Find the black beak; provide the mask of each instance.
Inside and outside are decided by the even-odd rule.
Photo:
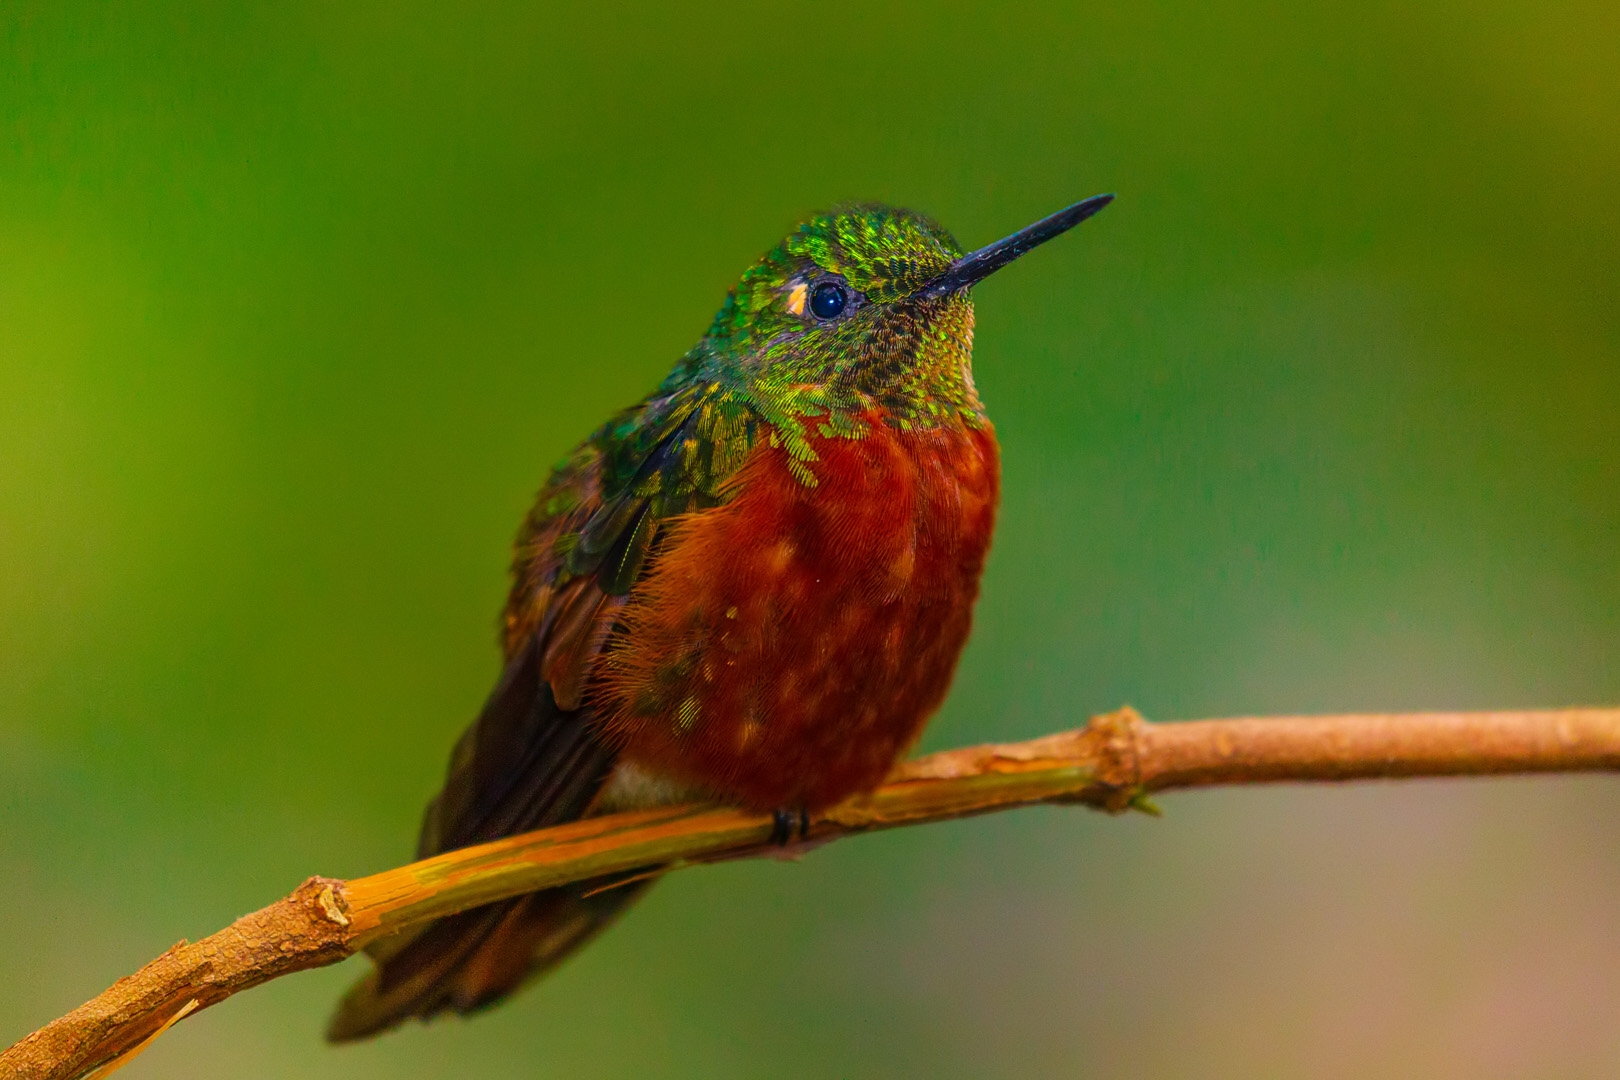
[[[1114,198],[1114,194],[1100,194],[1078,202],[1007,237],[957,259],[943,275],[914,294],[916,298],[938,297],[967,288],[1036,247],[1067,231],[1106,207]]]

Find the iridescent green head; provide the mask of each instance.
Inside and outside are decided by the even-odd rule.
[[[813,340],[825,332],[846,327],[865,309],[902,300],[944,272],[962,252],[953,237],[932,219],[908,210],[873,205],[842,208],[810,218],[745,273],[718,314],[707,336],[716,347],[745,350],[779,335],[796,335]]]
[[[879,406],[898,423],[909,424],[941,411],[977,415],[969,367],[973,310],[966,294],[913,300],[918,292],[946,272],[962,252],[945,228],[916,212],[877,205],[841,207],[808,219],[742,276],[727,298],[699,349],[741,386],[768,420],[781,427],[793,417],[826,416],[836,430],[856,433],[855,415]]]
[[[971,375],[973,313],[969,290],[974,282],[1101,209],[1111,197],[1101,196],[1076,205],[987,248],[965,255],[947,230],[921,213],[879,205],[846,206],[808,219],[742,276],[691,357],[706,373],[745,395],[771,424],[798,432],[797,417],[825,417],[826,434],[859,434],[858,415],[878,411],[887,421],[905,427],[977,419],[981,412]]]

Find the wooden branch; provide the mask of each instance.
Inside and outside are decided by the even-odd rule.
[[[1229,784],[1620,769],[1620,708],[1514,712],[1347,715],[1148,723],[1130,709],[1095,717],[1085,728],[1020,743],[979,746],[944,752],[901,764],[880,790],[837,806],[811,823],[807,846],[864,831],[956,818],[1037,803],[1080,803],[1115,812],[1134,807],[1152,811],[1151,792]],[[287,897],[192,945],[183,941],[91,1001],[21,1040],[0,1056],[0,1076],[52,1080],[107,1075],[181,1018],[267,980],[343,960],[374,940],[435,918],[525,892],[609,873],[783,852],[769,843],[770,817],[711,806],[683,806],[595,818],[473,847],[355,880],[312,877]]]

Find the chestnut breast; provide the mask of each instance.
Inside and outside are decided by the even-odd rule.
[[[785,449],[762,439],[736,478],[737,494],[723,506],[671,522],[659,555],[620,613],[621,631],[600,657],[593,674],[593,696],[606,731],[621,743],[624,760],[753,807],[823,807],[878,784],[942,701],[968,632],[994,519],[999,485],[998,449],[990,425],[903,432],[874,413],[863,438],[812,437],[814,486],[793,477]]]

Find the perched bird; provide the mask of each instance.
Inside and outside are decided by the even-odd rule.
[[[481,713],[454,748],[445,787],[426,809],[417,852],[422,857],[596,814],[675,801],[711,799],[776,813],[780,840],[817,811],[877,786],[943,700],[968,631],[997,508],[1000,452],[971,375],[972,284],[1105,207],[1110,194],[1080,202],[998,242],[964,256],[950,234],[923,214],[874,204],[842,208],[809,219],[741,276],[700,341],[646,399],[610,419],[555,468],[519,533],[502,631],[506,667]],[[651,881],[643,874],[580,882],[473,909],[373,945],[376,969],[344,997],[328,1031],[333,1041],[363,1037],[412,1018],[485,1007],[556,963],[611,922]]]

